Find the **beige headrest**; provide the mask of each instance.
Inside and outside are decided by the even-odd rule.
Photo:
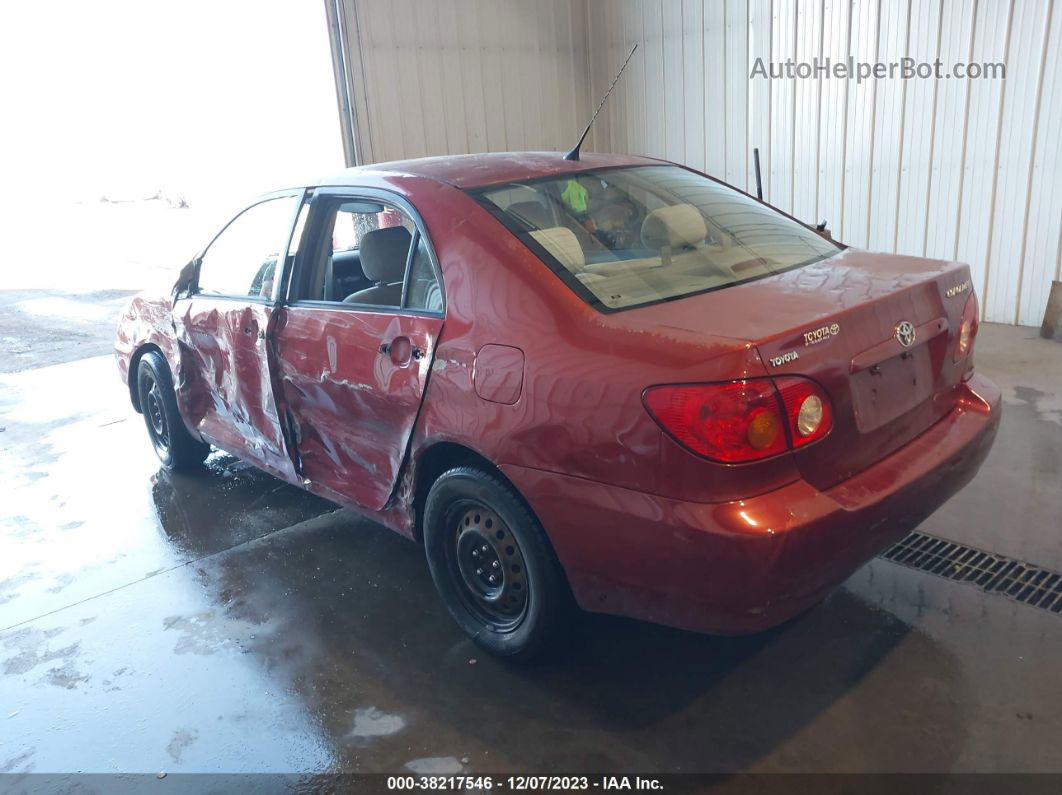
[[[695,246],[706,239],[708,231],[704,217],[697,208],[690,204],[680,204],[654,210],[648,214],[642,225],[641,234],[643,242],[650,248],[661,248],[665,246]]]
[[[530,231],[530,236],[573,273],[581,271],[585,264],[584,252],[575,235],[571,230],[565,227],[551,227],[549,228]]]

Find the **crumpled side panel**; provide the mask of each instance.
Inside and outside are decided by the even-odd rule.
[[[266,305],[198,296],[180,303],[174,316],[180,368],[178,384],[179,401],[188,421],[203,435],[222,448],[248,460],[288,480],[295,480],[294,468],[288,453],[274,396],[267,339],[273,308]]]
[[[133,297],[119,318],[114,345],[114,353],[121,377],[128,384],[131,376],[130,366],[133,355],[146,344],[152,344],[158,347],[167,359],[174,374],[178,357],[169,297],[142,293]]]

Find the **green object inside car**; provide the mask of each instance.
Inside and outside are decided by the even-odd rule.
[[[569,179],[562,195],[562,199],[572,211],[582,214],[586,212],[588,207],[588,199],[589,195],[587,189],[574,179]]]

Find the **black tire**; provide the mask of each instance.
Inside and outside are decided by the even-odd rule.
[[[425,504],[424,539],[429,567],[438,592],[458,625],[480,646],[498,656],[527,659],[542,653],[561,637],[567,625],[572,602],[566,579],[542,527],[521,498],[497,477],[472,467],[456,467],[445,472],[432,485]],[[497,583],[489,579],[492,572],[500,576]]]
[[[136,376],[140,407],[150,439],[163,466],[172,470],[187,470],[200,466],[210,452],[209,444],[194,438],[187,429],[179,413],[168,364],[158,351],[148,351],[140,360]]]

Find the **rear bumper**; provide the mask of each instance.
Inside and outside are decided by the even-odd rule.
[[[905,535],[972,479],[991,447],[1000,420],[1000,390],[989,380],[975,375],[953,412],[915,439],[869,469],[823,492],[801,480],[755,498],[715,504],[682,502],[573,477],[515,466],[501,468],[528,500],[548,532],[578,601],[584,609],[628,616],[698,631],[735,634],[758,631],[789,619],[815,603],[876,554]]]

